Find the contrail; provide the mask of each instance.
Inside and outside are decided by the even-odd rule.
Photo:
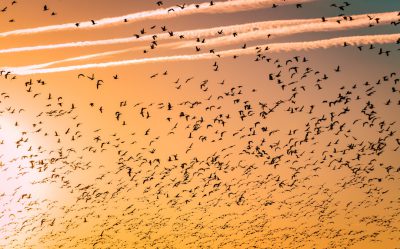
[[[369,25],[384,25],[389,24],[394,21],[399,21],[398,12],[385,12],[387,13],[365,14],[356,16],[352,16],[352,20],[340,18],[327,18],[325,22],[323,22],[319,18],[317,22],[311,23],[305,23],[297,25],[287,26],[275,28],[270,28],[255,30],[240,34],[236,37],[230,36],[225,36],[208,39],[206,43],[203,44],[194,42],[184,43],[175,48],[183,48],[196,46],[224,46],[224,45],[242,42],[260,39],[266,39],[268,34],[272,35],[272,37],[276,37],[308,32],[334,31],[355,28],[369,27]],[[379,17],[379,22],[370,19],[369,16]]]
[[[169,8],[164,8],[155,10],[139,12],[117,17],[103,18],[104,19],[95,20],[95,25],[91,21],[79,22],[79,28],[97,28],[112,25],[119,25],[130,22],[142,21],[148,19],[163,19],[200,13],[210,13],[233,12],[262,8],[268,5],[276,4],[279,5],[286,5],[300,3],[311,2],[316,0],[231,0],[233,1],[216,2],[212,5],[208,2],[197,4],[186,5],[182,8],[177,6]],[[76,23],[67,23],[65,24],[53,25],[34,28],[22,29],[0,33],[0,37],[5,37],[13,35],[31,34],[44,32],[77,29]]]
[[[60,60],[47,63],[32,65],[33,66],[28,66],[18,67],[19,69],[24,70],[28,70],[44,68],[53,65],[66,62],[77,61],[88,59],[91,59],[99,57],[113,55],[126,52],[128,51],[132,51],[132,49],[125,49],[123,50],[119,50],[107,52],[98,53],[94,54],[87,55]]]
[[[399,17],[397,12],[385,12],[381,13],[375,13],[356,15],[352,16],[352,21],[345,20],[342,18],[334,17],[326,18],[326,22],[321,22],[321,18],[267,21],[225,26],[216,27],[205,29],[199,29],[174,32],[174,36],[165,33],[146,35],[139,38],[133,37],[108,39],[91,41],[82,41],[59,44],[33,46],[4,49],[0,50],[0,54],[8,53],[34,51],[52,49],[106,45],[129,43],[138,42],[152,41],[155,35],[157,36],[157,41],[168,39],[177,39],[181,35],[188,39],[193,39],[199,37],[205,38],[216,35],[222,29],[224,36],[207,40],[207,44],[212,45],[216,45],[227,42],[242,42],[248,40],[260,39],[265,38],[266,34],[272,34],[273,37],[294,34],[302,32],[332,31],[347,28],[357,28],[369,25],[369,24],[380,25],[388,24],[392,21],[398,21]],[[177,48],[189,47],[197,45],[197,43],[185,43]],[[370,20],[369,16],[380,17],[380,22],[376,24],[376,20]],[[234,39],[225,35],[231,35],[238,32],[239,36]],[[239,33],[247,33],[244,36]],[[340,24],[336,20],[341,20]]]
[[[266,51],[267,52],[285,52],[318,49],[324,49],[337,46],[343,46],[345,42],[349,45],[381,44],[400,42],[400,34],[386,34],[382,35],[376,35],[354,36],[303,42],[281,43],[267,44],[250,47],[246,49],[235,49],[218,52],[217,54],[207,53],[192,55],[182,55],[161,57],[151,58],[137,59],[99,63],[70,66],[54,68],[25,70],[24,68],[7,68],[3,69],[18,75],[27,75],[53,73],[95,68],[104,68],[117,66],[141,64],[174,61],[189,61],[207,59],[213,59],[230,56],[247,55],[255,54],[255,50],[258,52]]]
[[[167,33],[160,33],[142,36],[138,38],[134,37],[117,38],[91,41],[81,41],[58,44],[43,45],[23,47],[4,49],[0,50],[0,54],[8,53],[33,51],[55,49],[77,47],[82,47],[104,45],[108,45],[128,43],[150,41],[154,40],[154,35],[157,35],[157,40],[178,39],[181,34],[186,38],[191,39],[199,37],[207,37],[216,35],[219,30],[223,29],[224,34],[231,34],[235,32],[249,32],[257,29],[261,29],[285,26],[290,25],[298,25],[298,24],[314,22],[321,19],[298,19],[296,20],[287,20],[271,21],[259,22],[236,25],[224,26],[205,29],[199,29],[183,31],[176,31],[174,36],[171,36]]]

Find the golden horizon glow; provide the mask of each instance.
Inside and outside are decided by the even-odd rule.
[[[149,1],[109,0],[83,1],[0,1],[0,113],[0,249],[51,248],[352,248],[398,248],[400,239],[400,156],[400,73],[398,65],[400,54],[400,3],[394,0],[378,3],[372,0],[358,1],[289,0]]]

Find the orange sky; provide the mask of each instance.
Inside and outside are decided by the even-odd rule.
[[[398,248],[400,239],[399,195],[400,107],[399,35],[400,19],[396,14],[400,7],[396,0],[379,3],[375,1],[334,1],[335,7],[325,1],[276,1],[238,1],[238,5],[222,8],[226,1],[214,1],[215,5],[198,1],[185,2],[164,0],[160,7],[153,1],[38,1],[1,1],[0,4],[0,46],[0,127],[0,248],[360,248]],[[134,41],[116,44],[62,47],[51,49],[32,48],[38,46],[134,37],[135,33],[141,36]],[[301,29],[304,22],[310,32],[274,35],[290,26]],[[140,12],[161,14],[137,21],[131,16],[125,22],[123,16]],[[162,58],[159,62],[140,61],[136,64],[107,66],[103,63]],[[349,46],[333,45],[324,39],[349,37]],[[263,38],[251,38],[250,30],[238,27],[230,31],[228,26],[247,24]],[[121,21],[101,26],[106,17],[122,17]],[[227,41],[210,46],[206,41],[222,36]],[[50,25],[73,24],[64,30],[50,30]],[[363,15],[354,20],[364,23],[354,28],[350,16]],[[83,59],[79,57],[106,52],[116,53]],[[35,33],[21,30],[43,27],[46,31]],[[324,26],[321,16],[327,18],[334,31]],[[191,59],[164,60],[181,54]],[[198,31],[217,27],[223,32]],[[393,34],[394,40],[387,41],[382,37]],[[226,54],[229,49],[236,49],[235,56]],[[97,23],[84,29],[85,21]],[[23,52],[8,52],[15,48],[24,48]],[[194,13],[179,14],[192,8]],[[93,68],[83,69],[87,64],[94,64]],[[157,35],[147,41],[145,35]],[[43,73],[42,69],[60,71]],[[190,31],[180,38],[181,31]],[[40,64],[68,60],[48,65]],[[192,4],[200,4],[199,11]],[[72,27],[78,22],[83,27]]]

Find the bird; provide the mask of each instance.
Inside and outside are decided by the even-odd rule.
[[[38,44],[26,40],[27,46],[34,47],[62,29],[84,28],[83,36],[100,35],[99,26],[115,21],[100,31],[130,32],[126,22],[139,27],[137,34],[122,40],[136,43],[132,59],[126,54],[118,54],[118,58],[85,56],[86,45],[73,52],[78,54],[65,65],[53,65],[49,58],[68,51],[63,48],[52,48],[52,53],[38,51],[10,54],[10,65],[0,70],[0,181],[0,212],[2,244],[16,249],[39,243],[44,247],[161,248],[175,243],[186,248],[209,247],[224,248],[275,247],[279,245],[289,248],[313,248],[321,239],[334,248],[360,247],[371,243],[381,248],[398,231],[395,225],[398,217],[396,194],[400,170],[396,155],[400,150],[399,125],[397,111],[400,104],[399,74],[395,63],[398,39],[391,38],[391,43],[343,38],[331,49],[321,49],[316,38],[311,38],[313,51],[303,48],[278,54],[280,40],[272,42],[264,40],[275,38],[275,30],[298,32],[302,21],[292,20],[293,15],[304,20],[307,27],[331,25],[343,29],[352,22],[390,25],[381,13],[352,19],[350,14],[360,11],[350,2],[338,1],[320,4],[331,8],[318,10],[322,16],[338,9],[338,17],[308,20],[301,17],[301,8],[313,11],[314,6],[293,1],[269,2],[291,21],[290,29],[285,20],[278,20],[282,27],[269,18],[242,25],[233,18],[241,8],[230,2],[179,3],[166,6],[166,0],[142,4],[153,9],[141,10],[139,5],[132,3],[129,8],[137,8],[138,14],[107,18],[102,11],[95,13],[101,16],[94,27],[90,21],[50,27],[51,19],[40,20],[42,28],[33,30]],[[5,1],[6,14],[25,15],[36,27],[35,13],[42,9],[27,11],[26,6]],[[231,24],[216,23],[212,28],[197,27],[196,19],[225,17]],[[248,11],[239,13],[244,20],[258,14],[258,5],[243,0],[240,4]],[[184,20],[175,32],[165,26],[179,19]],[[69,1],[58,16],[72,14]],[[3,33],[7,40],[20,39],[12,33]],[[72,37],[68,44],[79,45],[79,39]],[[288,43],[281,48],[286,49],[301,43]],[[295,39],[308,40],[306,32]],[[111,62],[99,66],[97,59]],[[17,19],[22,28],[27,19]],[[356,229],[353,224],[358,224],[369,229]],[[133,239],[113,235],[129,234]],[[52,73],[56,69],[73,71]],[[11,32],[19,33],[18,29],[9,27]],[[119,80],[109,85],[107,79]],[[341,227],[335,226],[337,220],[341,220]],[[123,65],[128,58],[131,65]],[[138,15],[141,22],[134,23]],[[392,12],[393,18],[400,13]],[[157,16],[157,25],[152,21]]]
[[[98,80],[96,84],[96,89],[100,89],[99,88],[102,84],[103,82],[104,84],[103,80]]]

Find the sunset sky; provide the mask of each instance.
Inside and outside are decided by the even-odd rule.
[[[245,0],[191,1],[88,0],[84,1],[0,0],[0,248],[369,248],[400,248],[400,70],[400,2],[395,0],[332,1],[320,0]]]

